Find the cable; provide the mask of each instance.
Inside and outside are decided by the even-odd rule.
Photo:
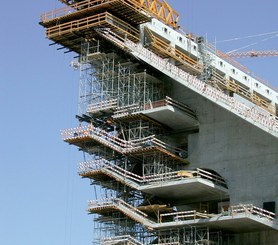
[[[256,37],[264,36],[274,34],[276,34],[277,36],[278,32],[278,31],[273,31],[275,32],[261,33],[263,34],[251,35],[243,37],[238,37],[230,39],[223,40],[219,41],[214,42],[216,43],[220,43],[232,41],[246,39]]]
[[[277,34],[271,37],[263,39],[263,40],[257,42],[247,45],[243,46],[243,47],[232,50],[228,52],[225,52],[228,54],[241,50],[248,47],[253,46],[262,42],[264,42],[273,38],[277,37],[278,36],[278,32]]]

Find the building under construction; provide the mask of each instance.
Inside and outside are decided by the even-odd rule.
[[[40,24],[46,29],[46,37],[69,52],[77,52],[78,59],[71,64],[80,70],[79,103],[76,128],[62,130],[63,141],[75,146],[84,153],[84,159],[79,165],[79,176],[90,180],[95,196],[89,201],[87,211],[94,219],[93,244],[168,244],[202,244],[233,245],[237,244],[270,245],[278,244],[278,225],[275,212],[278,201],[278,117],[278,92],[248,73],[246,68],[217,50],[202,37],[181,33],[178,26],[179,15],[163,0],[60,0],[65,6],[42,15]]]

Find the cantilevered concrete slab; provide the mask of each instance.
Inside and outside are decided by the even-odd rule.
[[[162,182],[153,183],[138,187],[140,190],[147,193],[155,195],[162,198],[166,198],[169,197],[169,193],[171,193],[171,198],[176,199],[189,199],[193,202],[195,201],[224,199],[229,197],[228,193],[228,189],[222,186],[215,184],[211,181],[200,177],[194,177],[190,178],[187,178],[175,180],[171,180]]]
[[[198,122],[196,118],[192,115],[183,111],[182,111],[175,107],[170,105],[167,105],[159,107],[142,111],[141,113],[155,120],[176,130],[188,128],[192,128],[198,126]]]
[[[270,216],[265,215],[263,211],[258,211],[258,208],[243,208],[237,212],[235,212],[216,214],[199,213],[195,211],[178,212],[166,215],[172,218],[175,221],[164,221],[160,218],[160,223],[149,218],[147,214],[119,199],[111,199],[101,203],[97,201],[90,201],[88,209],[88,213],[96,213],[103,214],[108,213],[114,210],[117,210],[125,214],[130,218],[140,223],[150,230],[162,230],[179,228],[189,226],[206,226],[211,230],[220,230],[239,233],[269,230],[278,230],[278,225],[277,220]]]
[[[224,199],[229,197],[228,190],[225,186],[225,182],[212,178],[208,180],[209,175],[207,176],[198,171],[195,171],[197,176],[191,175],[184,177],[178,175],[178,172],[174,172],[165,179],[159,179],[159,176],[148,179],[124,170],[117,166],[111,165],[108,161],[106,166],[98,169],[92,170],[88,165],[86,170],[83,169],[79,174],[83,177],[97,180],[106,179],[112,179],[116,180],[122,184],[141,191],[150,194],[163,198],[167,198],[170,192],[171,194],[171,198],[178,200],[190,199],[191,201],[216,200]]]
[[[256,215],[244,213],[236,214],[232,215],[224,216],[220,214],[215,216],[215,217],[203,219],[193,219],[185,221],[177,221],[161,223],[155,225],[155,229],[167,229],[175,227],[180,227],[188,225],[201,226],[207,226],[211,230],[223,230],[231,232],[240,233],[249,232],[262,231],[271,229],[274,230],[278,230],[277,220],[270,220],[266,218],[260,217]]]

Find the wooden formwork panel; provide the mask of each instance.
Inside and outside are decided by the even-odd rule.
[[[53,37],[61,36],[65,35],[69,33],[76,33],[84,31],[95,28],[110,28],[117,34],[124,37],[126,35],[130,40],[137,41],[139,40],[139,31],[127,23],[107,12],[99,14],[81,19],[61,24],[56,25],[48,28],[46,28],[46,36],[50,39],[55,38]]]
[[[63,23],[98,14],[108,11],[118,17],[128,22],[133,25],[138,25],[150,21],[151,17],[142,12],[142,9],[137,6],[122,0],[108,0],[104,1],[96,0],[86,0],[88,1],[83,1],[79,3],[74,4],[70,6],[66,6],[62,8],[53,10],[42,15],[41,16],[41,24],[45,27],[49,27],[55,25],[59,20],[59,23]]]
[[[141,14],[146,13],[145,15],[150,15],[163,22],[167,25],[170,26],[175,29],[178,29],[177,23],[179,19],[179,14],[169,6],[165,0],[150,0],[146,1],[142,0],[118,0],[118,4],[124,5],[124,4],[132,7],[138,9]],[[82,1],[72,0],[58,0],[61,2],[71,7],[79,10],[79,9],[86,8],[86,6],[103,5],[112,1],[114,0],[86,0]]]
[[[168,43],[157,36],[149,29],[146,26],[145,31],[145,32],[147,36],[150,40],[149,48],[155,53],[164,58],[166,58],[170,57],[176,61],[181,63],[187,67],[190,70],[195,73],[200,73],[202,69],[202,65],[198,62],[181,51],[172,46]]]
[[[226,89],[235,93],[242,96],[250,101],[266,110],[271,113],[275,113],[275,109],[271,104],[271,103],[262,98],[258,95],[256,93],[252,93],[246,89],[242,86],[232,81],[227,81]]]

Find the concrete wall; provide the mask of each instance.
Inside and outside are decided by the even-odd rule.
[[[217,172],[227,180],[230,196],[231,205],[235,205],[243,203],[255,205],[262,208],[263,202],[276,201],[276,213],[278,210],[278,139],[263,131],[233,114],[221,108],[199,95],[177,85],[174,89],[172,96],[173,98],[185,103],[196,111],[200,124],[199,133],[193,134],[189,136],[189,159],[190,163],[189,168],[208,168]],[[264,232],[236,234],[232,240],[225,244],[260,245],[264,244],[271,245],[278,244],[278,231],[267,231]]]
[[[196,111],[200,124],[199,133],[189,136],[189,154],[190,168],[208,168],[217,172],[227,180],[232,205],[242,203],[251,203],[262,208],[263,202],[275,201],[278,206],[278,169],[276,165],[278,162],[278,139],[263,131],[233,114],[223,109],[204,98],[184,88],[178,86],[174,90],[174,98],[187,104]]]

